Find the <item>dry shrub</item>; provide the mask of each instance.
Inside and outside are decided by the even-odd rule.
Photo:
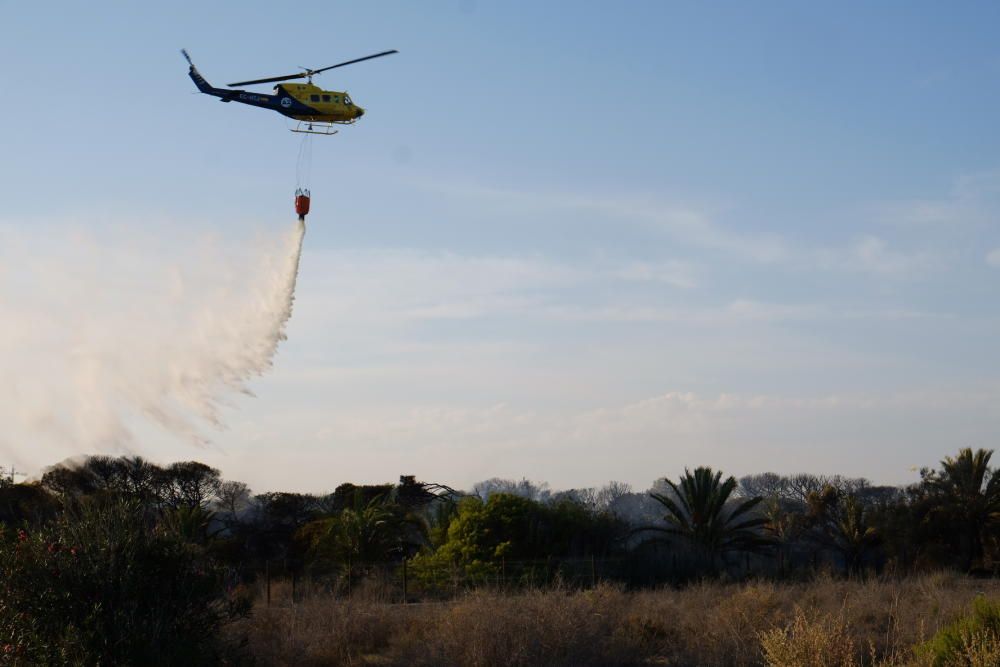
[[[1000,639],[994,633],[979,633],[963,637],[963,654],[953,661],[949,667],[995,667],[1000,664]]]
[[[243,629],[249,639],[249,648],[258,664],[272,666],[331,666],[364,664],[365,657],[385,651],[392,635],[401,631],[400,624],[395,620],[400,610],[390,605],[351,600],[338,600],[323,596],[309,599],[299,604],[279,607],[259,607]]]
[[[511,595],[474,593],[450,605],[428,622],[418,622],[394,647],[393,658],[396,665],[452,665],[458,667],[556,667],[620,665],[642,664],[643,655],[633,638],[624,636],[619,630],[629,602],[628,595],[611,586],[602,586],[586,592],[537,591]]]
[[[761,634],[761,642],[769,667],[856,667],[856,644],[850,634],[848,626],[842,617],[826,615],[810,620],[801,609],[797,609],[792,624],[785,628],[775,628]]]
[[[757,667],[771,662],[777,665],[914,665],[913,648],[965,614],[977,593],[1000,594],[1000,582],[975,580],[953,575],[933,575],[910,579],[853,581],[820,576],[816,581],[778,584],[763,582],[739,584],[704,583],[682,588],[629,592],[607,585],[588,591],[554,590],[513,593],[479,591],[445,602],[400,605],[388,601],[372,590],[370,599],[349,601],[316,594],[293,606],[284,589],[275,589],[271,609],[261,606],[244,627],[259,665],[373,665],[479,667],[666,664],[675,667]],[[967,665],[1000,664],[995,659],[996,642],[978,636],[969,640]],[[794,662],[809,651],[828,662]]]
[[[642,646],[649,654],[679,665],[760,665],[762,655],[758,640],[759,633],[784,621],[791,608],[791,603],[785,599],[787,595],[771,583],[757,583],[724,585],[704,583],[679,591],[666,589],[632,594],[629,614],[624,621],[627,634],[642,637]]]

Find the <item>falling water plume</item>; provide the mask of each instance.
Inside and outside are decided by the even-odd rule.
[[[250,394],[248,382],[269,370],[291,315],[305,226],[301,220],[277,242],[266,238],[260,247],[199,239],[164,248],[169,242],[125,240],[119,236],[96,241],[91,233],[50,234],[44,242],[12,225],[0,225],[0,421],[0,453],[15,455],[29,443],[52,442],[72,452],[130,450],[143,423],[153,422],[173,434],[197,443],[206,443],[205,426],[223,427],[221,411],[236,394]]]

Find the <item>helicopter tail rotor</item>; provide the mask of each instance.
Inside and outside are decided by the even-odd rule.
[[[234,91],[229,91],[225,89],[218,89],[213,87],[201,74],[193,63],[186,49],[181,49],[182,54],[189,64],[189,75],[199,90],[204,93],[220,97],[221,101],[226,102],[231,101],[230,96],[236,94]]]

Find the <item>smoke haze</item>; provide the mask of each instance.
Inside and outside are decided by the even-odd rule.
[[[220,410],[235,393],[248,393],[248,380],[269,370],[291,312],[305,226],[300,222],[284,235],[236,243],[209,238],[139,239],[59,229],[40,242],[41,234],[19,235],[15,227],[0,227],[0,387],[0,451],[16,458],[16,452],[43,443],[65,448],[68,452],[129,451],[138,424],[151,421],[177,436],[204,445],[212,428],[221,428]]]

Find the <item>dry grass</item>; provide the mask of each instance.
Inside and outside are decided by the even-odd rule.
[[[964,649],[964,655],[954,662],[955,667],[997,667],[1000,663],[1000,638],[990,634],[983,634],[963,637]]]
[[[854,667],[858,665],[856,644],[842,615],[834,616],[825,616],[810,620],[803,610],[798,609],[791,626],[771,629],[761,634],[761,642],[767,664],[773,667]]]
[[[272,590],[272,608],[259,605],[253,617],[236,629],[249,637],[250,647],[259,665],[446,665],[460,667],[597,666],[618,665],[828,667],[913,664],[911,648],[966,611],[977,593],[1000,598],[999,583],[943,574],[896,581],[843,581],[824,577],[808,583],[699,584],[679,591],[668,589],[629,593],[607,585],[588,591],[537,591],[512,594],[475,592],[451,602],[403,605],[388,603],[375,592],[346,600],[315,593],[293,606],[284,591]],[[970,637],[966,665],[996,665],[1000,646],[994,637]]]

